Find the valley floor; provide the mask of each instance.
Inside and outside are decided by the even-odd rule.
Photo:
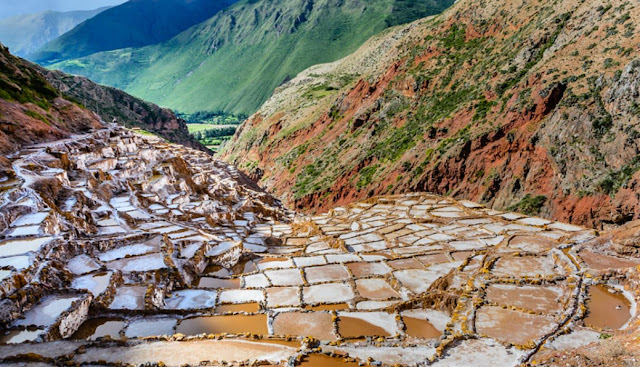
[[[69,363],[92,365],[231,365],[259,363],[273,365],[357,365],[514,366],[524,363],[554,365],[560,361],[589,366],[583,357],[596,350],[605,365],[638,365],[640,260],[618,256],[596,231],[545,219],[492,210],[473,203],[422,193],[373,198],[311,218],[291,212],[234,168],[205,154],[114,126],[95,133],[24,150],[10,158],[14,170],[0,182],[0,322],[5,330],[0,336],[0,362],[4,365],[43,365]]]

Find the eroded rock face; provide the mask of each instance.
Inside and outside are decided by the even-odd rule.
[[[623,258],[617,252],[591,245],[595,241],[620,241],[617,235],[599,237],[593,230],[534,217],[496,211],[469,202],[425,194],[378,197],[311,218],[294,214],[232,167],[205,154],[115,126],[69,140],[23,149],[11,162],[16,179],[4,182],[0,210],[5,222],[0,241],[0,321],[5,330],[0,339],[0,360],[22,361],[25,354],[40,355],[46,362],[71,360],[77,363],[167,364],[266,363],[277,364],[313,361],[348,365],[356,359],[389,365],[457,364],[466,361],[507,366],[548,358],[590,344],[601,348],[600,331],[622,338],[639,327],[634,302],[638,300],[638,260]],[[617,312],[615,327],[599,315]]]

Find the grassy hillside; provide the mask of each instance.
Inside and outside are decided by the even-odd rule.
[[[316,211],[375,195],[419,191],[453,195],[504,209],[516,210],[582,224],[606,226],[640,218],[640,200],[637,194],[640,183],[640,60],[638,56],[640,7],[621,0],[524,1],[462,0],[441,15],[397,28],[374,38],[354,54],[338,62],[311,68],[277,90],[270,100],[240,128],[233,141],[226,145],[222,157],[252,174],[265,173],[260,182],[291,205]]]
[[[65,33],[84,21],[110,8],[104,7],[96,10],[84,11],[59,12],[49,11],[31,14],[15,16],[10,18],[0,19],[0,41],[11,50],[13,54],[21,57],[25,57],[34,52],[50,41]]]
[[[132,0],[118,6],[114,7],[79,25],[72,30],[44,46],[30,58],[37,62],[44,65],[58,61],[81,57],[104,51],[119,49],[127,47],[140,47],[165,41],[188,28],[209,18],[222,9],[236,1],[234,0]]]
[[[98,82],[121,88],[135,95],[187,113],[205,110],[219,110],[234,114],[251,114],[265,101],[275,88],[309,66],[342,58],[352,52],[371,36],[395,23],[413,20],[442,10],[452,4],[454,0],[423,0],[411,2],[404,0],[261,0],[243,0],[208,20],[161,44],[137,49],[132,48],[96,54],[84,58],[68,60],[51,66],[68,72],[84,75]]]

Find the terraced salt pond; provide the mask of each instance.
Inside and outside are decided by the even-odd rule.
[[[3,195],[13,195],[20,188],[19,200],[4,200],[0,211],[13,218],[5,226],[0,246],[0,294],[3,309],[16,309],[0,320],[5,330],[0,337],[0,360],[25,361],[20,355],[33,352],[56,362],[84,363],[88,365],[161,363],[171,366],[211,362],[239,363],[245,361],[275,365],[352,366],[367,362],[373,365],[490,365],[511,366],[534,360],[540,351],[563,350],[600,342],[599,333],[615,333],[636,318],[637,292],[625,285],[625,277],[637,271],[637,260],[623,259],[590,246],[596,231],[543,219],[491,210],[470,202],[424,194],[412,194],[374,198],[310,218],[287,211],[275,199],[251,183],[234,168],[212,159],[208,155],[115,128],[81,138],[30,150],[14,160],[14,167],[22,167],[33,187],[21,188],[21,178]],[[60,186],[53,211],[42,197],[53,181],[39,181],[56,176]],[[69,171],[49,170],[65,154],[74,164]]]

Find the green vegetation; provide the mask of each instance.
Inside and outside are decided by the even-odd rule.
[[[463,106],[464,103],[472,99],[474,94],[470,89],[463,89],[462,90],[436,94],[432,96],[428,96],[422,100],[415,113],[403,127],[399,128],[393,129],[388,137],[374,145],[369,154],[376,157],[382,161],[395,161],[401,157],[408,149],[414,147],[428,129],[432,127],[434,123],[448,116]],[[378,125],[377,129],[382,130],[388,128],[388,122],[383,122]]]
[[[249,116],[243,115],[235,115],[227,114],[222,111],[198,111],[194,113],[190,114],[186,114],[175,111],[176,116],[185,120],[189,124],[197,124],[220,125],[240,125]]]
[[[305,167],[300,175],[297,179],[294,188],[296,198],[300,198],[312,193],[328,188],[330,186],[334,179],[329,167],[335,166],[337,162],[335,155],[331,155],[318,159],[313,163]]]
[[[480,100],[476,103],[475,108],[475,113],[473,119],[475,121],[483,120],[486,119],[488,113],[491,109],[491,108],[497,104],[495,101],[488,101],[482,96]]]
[[[236,116],[225,113],[221,111],[201,111],[191,114],[185,114],[175,113],[181,118],[187,121],[187,127],[190,135],[196,140],[210,149],[217,151],[222,144],[232,138],[239,126],[246,118],[246,116]]]
[[[376,172],[380,166],[378,165],[374,165],[372,166],[368,166],[361,169],[359,173],[360,175],[359,182],[358,180],[357,186],[360,190],[361,189],[366,187],[373,182],[373,178]]]
[[[217,150],[222,143],[230,140],[237,130],[238,125],[226,125],[204,124],[187,124],[188,129],[190,134],[193,138],[209,148],[215,150]]]
[[[423,0],[419,1],[413,0],[396,0],[393,5],[391,13],[387,18],[386,22],[389,27],[411,22],[417,19],[440,13],[444,10],[442,1],[434,0]]]
[[[547,201],[547,197],[542,195],[534,196],[527,194],[520,202],[508,208],[508,210],[520,212],[526,215],[535,215],[539,214],[542,208]]]
[[[275,88],[310,66],[339,59],[354,51],[369,38],[396,22],[388,22],[392,18],[404,22],[439,12],[452,4],[454,0],[379,0],[359,1],[327,0],[321,5],[302,0],[242,0],[222,12],[163,43],[141,48],[131,48],[98,53],[78,59],[72,59],[56,63],[52,67],[71,73],[87,76],[96,82],[117,87],[142,98],[188,113],[204,110],[220,110],[234,114],[252,114],[271,95]],[[311,93],[317,96],[327,91],[325,87]]]
[[[233,135],[237,129],[237,125],[225,125],[203,124],[187,124],[189,132],[193,135],[201,135],[204,137],[217,137],[229,135]]]
[[[636,156],[626,165],[625,165],[619,170],[609,173],[606,178],[601,181],[598,186],[605,193],[609,195],[613,196],[622,188],[626,187],[627,184],[631,179],[636,172],[640,171],[640,156]]]
[[[303,98],[313,100],[315,100],[323,98],[330,94],[330,92],[339,89],[326,83],[318,85],[312,86],[303,96]]]
[[[507,91],[519,83],[525,75],[527,75],[530,69],[532,68],[542,60],[545,51],[553,45],[560,34],[571,14],[567,13],[556,18],[555,22],[557,27],[553,34],[549,38],[546,43],[541,46],[537,51],[536,57],[527,63],[524,68],[519,71],[514,77],[511,77],[496,86],[495,90],[497,94],[502,96]]]
[[[292,165],[295,160],[302,155],[306,153],[309,146],[309,142],[300,145],[295,147],[290,151],[286,154],[277,158],[278,162],[288,169],[293,169]]]
[[[47,124],[49,124],[49,122],[45,117],[38,113],[34,111],[30,110],[26,110],[25,113],[27,115],[31,117],[39,120]]]

